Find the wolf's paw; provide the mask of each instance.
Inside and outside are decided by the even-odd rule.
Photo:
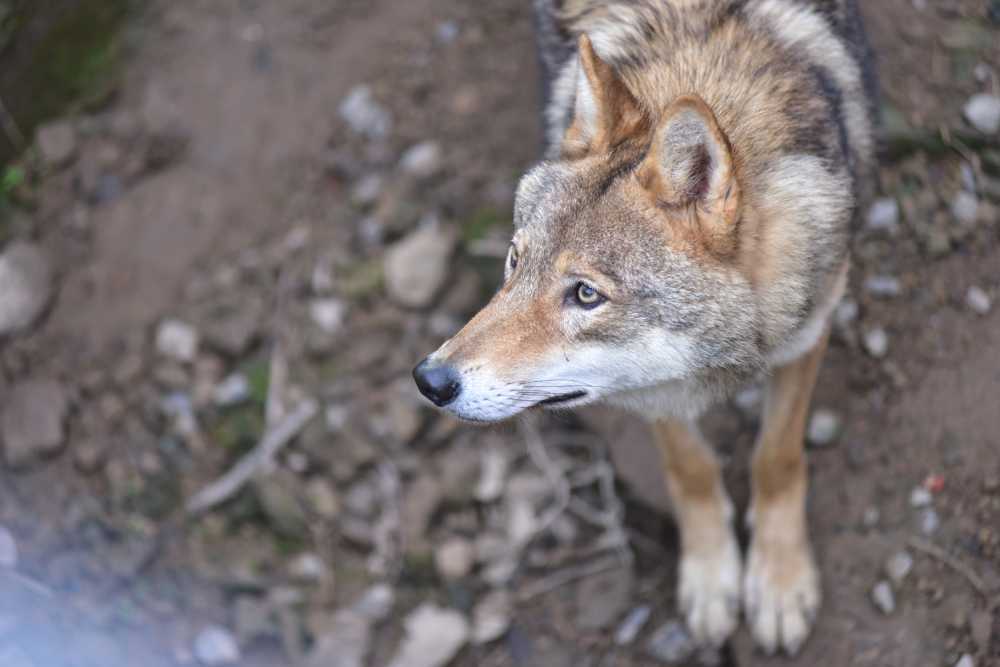
[[[819,608],[821,599],[818,573],[808,547],[804,546],[796,548],[770,546],[764,547],[755,539],[751,547],[744,580],[743,595],[744,612],[751,632],[758,645],[769,655],[781,648],[789,655],[795,655],[801,648],[808,636]]]
[[[731,536],[722,547],[708,554],[695,553],[683,555],[680,565],[678,597],[681,611],[684,615],[690,632],[700,646],[720,647],[732,633],[738,624],[741,565],[739,550],[735,540]]]

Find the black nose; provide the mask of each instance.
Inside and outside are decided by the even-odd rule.
[[[413,369],[413,376],[421,393],[439,407],[449,404],[460,394],[461,386],[457,373],[450,367],[446,365],[435,364],[428,359],[424,359]]]

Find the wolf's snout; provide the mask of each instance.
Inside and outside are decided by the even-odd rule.
[[[413,369],[413,377],[421,393],[436,405],[442,407],[454,401],[461,392],[461,385],[458,374],[452,367],[432,362],[429,358],[425,358]]]

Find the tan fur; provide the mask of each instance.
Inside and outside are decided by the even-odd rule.
[[[813,350],[798,360],[776,369],[769,385],[762,430],[753,455],[752,470],[753,493],[749,521],[753,527],[754,535],[749,554],[744,592],[744,606],[751,629],[759,644],[771,652],[782,646],[794,652],[804,642],[820,602],[819,579],[809,544],[805,512],[807,477],[803,442],[811,395],[827,344],[828,331]]]

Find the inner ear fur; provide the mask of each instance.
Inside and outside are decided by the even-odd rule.
[[[670,105],[655,130],[650,148],[639,170],[640,182],[659,205],[673,207],[691,207],[705,229],[714,236],[725,235],[736,223],[740,214],[741,194],[735,172],[733,155],[729,141],[708,104],[695,94],[678,98]]]
[[[624,141],[648,132],[649,123],[636,100],[611,66],[597,55],[588,36],[584,33],[578,39],[578,67],[573,118],[565,134],[561,148],[562,156],[570,159],[608,151]]]

